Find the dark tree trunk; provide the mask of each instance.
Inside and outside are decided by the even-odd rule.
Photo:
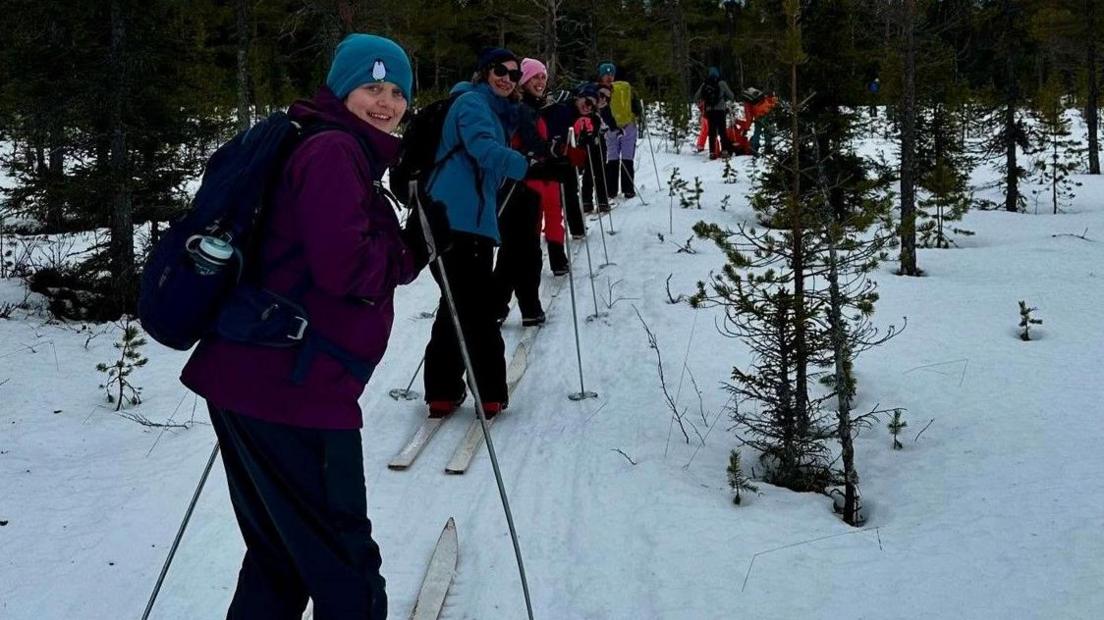
[[[794,300],[795,397],[794,401],[798,432],[803,438],[807,433],[809,422],[807,379],[808,354],[806,340],[806,330],[804,242],[803,217],[802,213],[799,117],[800,101],[798,97],[798,74],[796,61],[790,63],[790,90],[792,111],[791,132],[793,159],[793,189],[791,198],[792,252],[793,256]],[[791,17],[791,26],[795,31],[798,27],[798,16],[795,12]]]
[[[1018,212],[1020,199],[1018,187],[1019,175],[1017,159],[1017,140],[1019,133],[1016,116],[1019,93],[1016,70],[1016,42],[1011,41],[1015,31],[1015,19],[1011,0],[1005,0],[1003,5],[1005,21],[1004,26],[1005,79],[1004,128],[1006,163],[1005,189],[1006,193],[1005,210],[1011,212]]]
[[[65,199],[61,187],[64,181],[65,139],[63,123],[61,115],[55,114],[48,120],[47,141],[47,220],[48,227],[53,230],[61,230],[64,225],[64,213]]]
[[[237,117],[239,130],[243,131],[249,128],[252,123],[252,114],[249,61],[252,33],[249,10],[251,0],[235,0],[237,43]]]
[[[916,74],[915,25],[915,0],[905,0],[903,8],[904,60],[902,99],[901,105],[902,111],[900,178],[901,215],[900,236],[900,275],[919,276],[916,252],[915,158],[916,97],[915,78]]]
[[[110,102],[109,107],[110,151],[109,163],[111,194],[111,237],[109,247],[109,255],[113,284],[112,289],[118,310],[123,311],[130,308],[135,295],[135,260],[133,244],[132,202],[129,173],[125,108],[129,93],[127,58],[127,27],[129,8],[124,0],[111,0],[111,31],[109,61]]]
[[[1097,0],[1086,0],[1086,18],[1089,35],[1086,42],[1088,81],[1088,95],[1085,118],[1088,128],[1089,174],[1101,175],[1099,149],[1099,119],[1100,91],[1097,61]]]
[[[830,287],[830,314],[831,336],[833,347],[835,387],[837,394],[837,432],[841,447],[844,479],[844,505],[842,509],[842,519],[850,525],[857,526],[861,524],[857,471],[855,465],[853,438],[851,377],[848,368],[849,353],[843,314],[843,303],[840,288],[839,260],[837,248],[837,227],[833,224],[829,233],[829,269],[828,280]]]
[[[683,7],[679,0],[669,0],[666,4],[671,30],[672,54],[671,59],[673,72],[679,79],[678,84],[681,90],[680,94],[680,100],[687,99],[686,95],[691,92],[689,69],[689,36]]]

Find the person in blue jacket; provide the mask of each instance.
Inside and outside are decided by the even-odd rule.
[[[438,164],[426,185],[430,197],[444,204],[451,232],[451,246],[442,256],[455,301],[456,311],[471,358],[486,417],[491,418],[507,405],[505,350],[498,320],[498,296],[493,277],[493,249],[500,241],[498,226],[498,195],[506,181],[524,179],[529,165],[525,156],[508,146],[508,140],[515,131],[518,117],[517,103],[509,98],[521,77],[520,60],[506,48],[486,48],[479,54],[476,73],[471,81],[458,83],[450,93],[456,97],[445,119],[437,155]],[[465,398],[464,366],[442,286],[442,297],[425,353],[424,388],[431,416],[444,417],[456,410]],[[432,265],[433,277],[441,284],[441,273]]]

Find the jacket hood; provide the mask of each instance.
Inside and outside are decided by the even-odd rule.
[[[457,96],[472,92],[481,94],[493,112],[500,121],[507,136],[511,136],[517,127],[518,117],[518,104],[505,97],[497,96],[489,84],[483,82],[475,84],[469,81],[463,81],[456,84],[450,92],[450,96]]]
[[[469,92],[475,88],[475,86],[472,82],[468,81],[462,81],[454,85],[450,92],[450,96],[454,96],[462,94]]]
[[[340,99],[327,87],[323,86],[313,98],[295,101],[287,112],[291,119],[302,124],[313,124],[318,123],[338,126],[358,137],[374,164],[373,171],[379,176],[397,157],[401,141],[398,137],[385,133],[359,118],[346,108],[344,102]]]

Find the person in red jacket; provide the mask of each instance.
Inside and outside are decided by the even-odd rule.
[[[559,187],[544,191],[543,207],[549,266],[555,276],[568,274],[569,265],[565,250],[563,220],[566,219],[570,234],[575,238],[581,239],[587,232],[579,199],[579,188],[577,172],[586,164],[586,145],[596,142],[597,129],[589,117],[597,108],[598,89],[593,84],[585,83],[572,90],[572,98],[544,107],[540,113],[547,127],[554,151],[565,156],[570,165],[555,167],[555,176],[563,190],[565,204],[561,204]],[[569,129],[574,129],[578,146],[573,148],[567,145]]]
[[[385,620],[388,607],[380,555],[368,517],[361,439],[362,415],[358,402],[369,376],[353,373],[335,349],[310,350],[309,345],[281,348],[235,343],[213,335],[203,338],[181,373],[184,384],[207,400],[225,467],[230,497],[247,548],[227,618],[300,618],[310,597],[317,617]],[[326,82],[312,99],[297,101],[287,114],[303,126],[321,124],[330,129],[311,134],[291,152],[273,189],[260,249],[259,286],[300,302],[310,319],[310,331],[363,362],[369,373],[386,351],[394,316],[393,297],[395,287],[412,282],[429,257],[419,226],[401,227],[392,205],[376,186],[399,150],[399,139],[391,134],[406,111],[411,96],[412,72],[407,54],[393,41],[372,35],[352,34],[338,45]],[[434,235],[447,235],[448,225],[443,212],[426,210]]]

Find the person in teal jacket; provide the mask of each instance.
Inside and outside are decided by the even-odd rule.
[[[446,204],[449,222],[454,232],[470,233],[493,239],[496,244],[500,241],[496,217],[497,193],[507,179],[523,179],[527,169],[526,157],[507,146],[508,139],[516,130],[518,112],[516,103],[496,93],[489,81],[474,82],[461,82],[454,86],[449,96],[458,97],[451,107],[445,120],[437,156],[441,162],[430,178],[427,188],[433,198]]]
[[[444,121],[436,167],[426,186],[432,199],[444,203],[453,241],[442,257],[482,400],[485,414],[489,419],[507,406],[505,348],[498,322],[498,295],[493,276],[493,249],[499,244],[498,211],[510,205],[500,205],[498,195],[507,179],[523,180],[529,167],[525,156],[507,146],[517,124],[518,104],[510,99],[521,77],[520,61],[511,51],[500,48],[487,48],[479,54],[476,73],[471,82],[461,82],[452,89],[454,100]],[[425,355],[424,377],[425,397],[431,416],[445,417],[459,407],[466,395],[464,379],[465,369],[442,287],[442,296]],[[435,263],[430,269],[440,285],[441,274]]]

